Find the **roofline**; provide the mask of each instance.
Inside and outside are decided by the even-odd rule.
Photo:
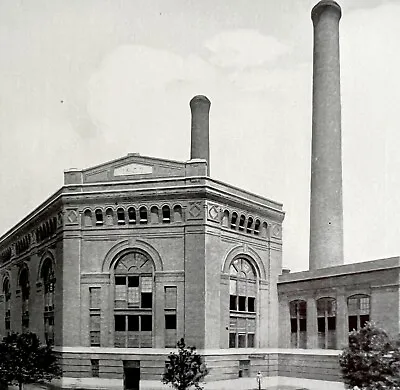
[[[184,180],[206,180],[239,191],[243,193],[263,200],[271,203],[277,207],[267,206],[255,200],[249,199],[242,196],[237,196],[237,198],[247,201],[258,206],[267,207],[271,210],[275,211],[284,215],[284,211],[282,210],[283,204],[250,192],[226,183],[219,180],[213,179],[207,176],[177,176],[175,177],[134,180],[111,181],[75,184],[69,184],[63,186],[35,208],[31,212],[0,236],[0,245],[14,234],[18,230],[22,228],[39,214],[46,208],[50,206],[63,197],[68,196],[78,196],[101,193],[127,192],[144,190],[151,191],[163,189],[174,190],[172,189],[196,188],[205,187],[203,188],[216,189],[206,183],[198,185],[199,184],[184,185],[172,187],[157,187],[147,188],[121,189],[101,190],[81,192],[62,192],[68,188],[87,187],[103,185],[111,186],[119,184],[133,184],[154,182]],[[226,195],[230,195],[230,191],[224,191],[218,190]]]

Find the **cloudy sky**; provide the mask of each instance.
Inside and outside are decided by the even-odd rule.
[[[4,233],[62,185],[64,168],[84,168],[135,152],[145,155],[186,161],[189,157],[190,113],[188,102],[195,94],[206,94],[212,102],[210,117],[211,159],[211,175],[215,178],[284,203],[286,214],[284,225],[284,264],[293,270],[305,270],[308,265],[312,55],[312,25],[309,12],[316,1],[305,0],[35,0],[1,0],[0,5],[0,144],[0,234]],[[398,0],[342,0],[341,38],[345,263],[400,255],[400,130],[399,126],[400,86],[398,43],[400,35],[400,5]]]

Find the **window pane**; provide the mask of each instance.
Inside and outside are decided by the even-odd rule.
[[[336,317],[328,317],[328,330],[335,330],[336,328]]]
[[[139,276],[129,276],[128,279],[128,287],[139,287]]]
[[[248,334],[248,342],[247,347],[250,348],[254,348],[254,343],[255,335],[253,334]]]
[[[115,331],[124,331],[126,330],[125,323],[125,316],[123,315],[115,315]]]
[[[251,312],[255,312],[255,298],[251,297],[249,297],[248,300],[248,311]]]
[[[100,330],[100,315],[98,314],[91,314],[90,317],[90,330],[95,331]]]
[[[244,296],[239,296],[239,311],[245,311],[246,309],[246,297]]]
[[[150,276],[143,276],[141,279],[141,291],[144,292],[152,292],[152,277]]]
[[[150,315],[142,315],[141,318],[141,331],[152,331],[152,316]]]
[[[369,321],[369,315],[361,315],[360,318],[360,326],[361,328],[364,327],[366,322]]]
[[[238,337],[238,348],[245,348],[246,346],[246,335],[244,334],[239,334]]]
[[[100,287],[92,287],[89,289],[90,297],[90,308],[100,308]]]
[[[349,327],[349,331],[358,330],[357,323],[357,316],[356,316],[353,315],[348,317]]]
[[[229,333],[229,348],[235,348],[236,346],[236,333]]]
[[[92,359],[91,361],[91,365],[92,377],[99,377],[99,360],[97,359]]]
[[[128,302],[129,306],[139,306],[139,288],[137,287],[128,287]]]
[[[116,276],[115,279],[115,285],[126,285],[126,277],[124,276]]]
[[[165,315],[165,328],[168,329],[176,329],[176,315],[174,314],[167,314],[169,315]]]
[[[237,293],[237,281],[235,280],[230,280],[229,285],[230,283],[230,294],[232,295],[236,295]]]
[[[306,320],[307,319],[303,318],[299,320],[300,331],[303,332],[307,331],[306,330]]]
[[[139,316],[137,315],[128,315],[128,331],[139,331]]]
[[[176,309],[177,305],[177,288],[175,287],[165,287],[165,308],[172,309]]]
[[[291,333],[296,333],[297,331],[297,319],[293,318],[291,320]]]
[[[237,297],[234,295],[230,295],[230,310],[237,310],[237,306],[236,301]]]
[[[325,332],[325,319],[324,317],[322,318],[318,318],[317,322],[318,326],[318,332]]]
[[[149,293],[142,293],[141,296],[141,307],[144,308],[152,308],[152,294],[151,292]]]

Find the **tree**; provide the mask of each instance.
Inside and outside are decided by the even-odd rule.
[[[57,359],[49,345],[42,345],[36,334],[32,333],[25,333],[21,334],[13,333],[3,338],[0,344],[0,382],[9,385],[18,383],[19,389],[23,389],[23,384],[34,383],[44,383],[54,378],[60,377],[61,370],[57,362]]]
[[[339,361],[344,381],[348,388],[356,388],[368,390],[400,389],[400,355],[399,342],[391,339],[385,331],[379,328],[372,322],[367,322],[364,327],[357,331],[351,332],[349,336],[349,346],[345,348],[339,358]]]
[[[207,367],[203,361],[202,357],[195,352],[195,347],[186,347],[183,337],[177,342],[178,353],[170,353],[163,376],[162,381],[165,384],[171,384],[176,390],[185,390],[195,386],[196,389],[203,389],[199,383],[208,373]]]

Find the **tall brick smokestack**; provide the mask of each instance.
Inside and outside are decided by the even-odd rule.
[[[335,1],[322,0],[312,9],[311,16],[314,27],[313,92],[311,184],[310,215],[310,242],[309,265],[310,270],[343,264],[343,221],[342,188],[341,115],[340,84],[339,33],[339,23],[341,16],[341,8]]]
[[[209,144],[209,114],[211,102],[206,96],[201,95],[197,95],[190,100],[191,115],[192,113],[191,124],[191,159],[203,159],[207,161],[207,174],[210,175]]]

